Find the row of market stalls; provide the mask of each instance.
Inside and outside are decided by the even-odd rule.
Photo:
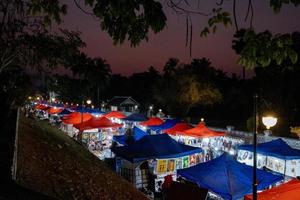
[[[87,144],[89,148],[101,153],[100,158],[115,157],[116,171],[138,188],[147,188],[153,191],[158,191],[165,176],[171,176],[173,180],[180,177],[184,180],[195,184],[210,191],[210,195],[217,198],[237,200],[252,192],[252,153],[253,145],[243,145],[243,140],[231,137],[222,132],[215,131],[209,128],[202,122],[194,126],[179,119],[163,119],[156,117],[148,119],[142,114],[134,113],[128,116],[118,111],[96,114],[63,108],[55,108],[51,107],[48,114],[60,116],[62,130],[76,134],[82,133],[82,140]],[[280,139],[271,142],[258,145],[258,168],[257,173],[259,190],[266,190],[258,195],[268,195],[284,190],[290,198],[295,190],[299,189],[299,180],[293,180],[285,184],[280,185],[284,179],[284,175],[291,177],[299,176],[300,164],[300,150],[293,149]],[[67,111],[71,112],[64,115],[59,114]],[[268,187],[279,186],[269,190]],[[252,197],[246,196],[247,200]]]
[[[279,138],[279,139],[264,143],[257,144],[257,151],[258,155],[257,160],[257,167],[261,169],[266,168],[275,172],[286,175],[290,177],[296,177],[300,176],[300,150],[290,147],[283,139]],[[237,160],[248,165],[253,165],[253,145],[242,145],[238,147],[238,155]]]

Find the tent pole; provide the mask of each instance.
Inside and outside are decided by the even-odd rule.
[[[253,98],[254,102],[254,107],[253,111],[254,117],[253,137],[253,188],[252,186],[253,194],[253,200],[257,200],[257,170],[256,172],[257,164],[257,135],[258,123],[258,119],[257,104],[258,96],[256,93]]]
[[[285,163],[284,172],[284,176],[286,176],[286,160],[285,158]]]

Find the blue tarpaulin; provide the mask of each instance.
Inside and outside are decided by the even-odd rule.
[[[200,148],[189,146],[179,143],[174,140],[166,134],[160,134],[158,135],[147,135],[142,138],[131,145],[112,148],[112,150],[117,156],[127,160],[133,163],[135,162],[139,162],[151,159],[156,159],[173,158],[180,157],[193,154],[202,152],[202,149]]]
[[[233,157],[226,153],[217,158],[207,162],[196,165],[192,167],[176,171],[178,176],[179,175],[192,182],[197,183],[199,187],[205,188],[219,195],[223,198],[227,200],[236,200],[243,197],[247,194],[252,193],[252,187],[253,167],[237,162]],[[283,176],[273,174],[269,172],[257,169],[258,190],[261,190],[279,181],[283,180]]]
[[[135,122],[139,122],[148,120],[147,117],[142,114],[136,113],[134,113],[132,114],[127,117],[122,119],[122,120]]]
[[[60,115],[67,115],[73,112],[71,112],[71,111],[67,109],[63,109],[60,113],[57,114]]]
[[[136,127],[135,126],[132,130],[133,132],[133,136],[132,136],[134,140],[134,141],[138,141],[139,140],[146,135],[148,135],[147,133],[140,129]],[[126,135],[121,135],[119,136],[113,136],[113,140],[119,143],[119,144],[126,145],[127,145],[126,141],[127,141],[129,137]]]
[[[160,131],[171,128],[181,121],[180,119],[167,119],[165,122],[160,125],[154,126],[149,126],[150,129],[154,131]]]
[[[80,106],[79,106],[74,110],[77,112],[84,113],[97,114],[101,115],[99,114],[104,114],[104,112],[98,109],[87,108]]]
[[[300,159],[300,150],[290,147],[286,142],[281,139],[277,139],[272,141],[264,143],[261,143],[257,145],[257,153],[267,156],[271,156],[286,160],[296,159]],[[254,151],[253,150],[253,145],[242,145],[237,148],[240,150]]]

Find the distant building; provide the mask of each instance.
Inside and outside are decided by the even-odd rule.
[[[108,105],[111,111],[115,111],[130,112],[138,112],[139,110],[140,104],[135,100],[132,97],[128,96],[114,96],[108,103]]]

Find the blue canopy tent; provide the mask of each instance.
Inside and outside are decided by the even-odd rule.
[[[142,138],[131,145],[112,148],[112,150],[117,156],[125,159],[133,163],[139,162],[151,159],[156,159],[173,158],[180,157],[197,153],[201,153],[202,149],[178,143],[166,134],[160,134],[158,135],[147,135]]]
[[[192,167],[176,171],[178,175],[190,181],[198,184],[199,187],[205,188],[219,195],[223,198],[227,200],[236,200],[243,197],[247,194],[252,193],[252,173],[253,167],[240,163],[228,154],[224,152],[224,154],[217,158],[207,162],[196,165]],[[258,189],[261,190],[279,181],[283,180],[282,176],[272,174],[272,173],[257,169],[257,173]]]
[[[122,119],[122,120],[127,121],[135,122],[139,122],[148,120],[147,117],[142,114],[136,113],[134,113],[130,115],[127,117]]]
[[[149,135],[147,133],[140,129],[136,127],[135,126],[132,130],[133,132],[133,136],[132,136],[135,142],[136,141],[137,141],[144,137],[145,135]],[[127,141],[129,137],[126,135],[121,135],[119,136],[113,136],[113,141],[114,141],[118,143],[123,145],[127,145],[126,141]]]
[[[57,114],[61,116],[67,115],[73,112],[71,112],[71,111],[67,109],[63,109],[60,113]]]
[[[160,125],[154,126],[149,126],[150,129],[157,132],[167,129],[171,128],[181,121],[180,119],[167,119],[165,122]]]
[[[51,103],[50,106],[55,107],[63,108],[66,106],[64,104],[60,103]]]
[[[271,156],[286,160],[299,159],[300,159],[300,150],[292,148],[284,141],[280,138],[280,139],[273,140],[269,142],[257,144],[257,153],[267,156]],[[253,151],[253,145],[242,145],[238,147],[238,151],[239,150]]]
[[[79,106],[74,110],[77,112],[84,113],[88,113],[96,115],[100,115],[104,114],[104,112],[98,109],[87,108],[80,106]]]

